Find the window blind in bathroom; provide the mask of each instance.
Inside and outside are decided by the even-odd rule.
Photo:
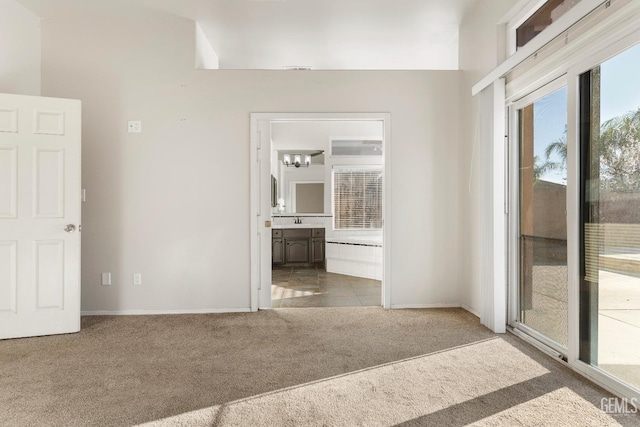
[[[382,193],[383,173],[381,168],[334,167],[333,174],[334,220],[334,229],[382,229]]]

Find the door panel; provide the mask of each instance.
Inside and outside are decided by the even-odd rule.
[[[294,263],[298,262],[301,263],[309,263],[309,239],[299,240],[287,239],[285,251],[286,251],[285,260],[288,264],[289,262]]]
[[[581,215],[582,219],[581,236],[580,329],[580,360],[598,368],[640,390],[640,352],[637,344],[640,340],[640,87],[635,70],[640,62],[640,44],[613,57],[580,76],[580,91]]]
[[[283,239],[273,239],[272,244],[272,264],[280,264],[284,263],[284,243]]]
[[[0,339],[74,332],[80,330],[80,279],[81,153],[80,101],[71,100],[0,94]]]
[[[64,150],[60,149],[49,149],[35,148],[34,189],[35,210],[34,217],[39,218],[60,218],[64,217]]]
[[[17,210],[17,146],[0,146],[0,218],[15,218]]]
[[[6,242],[0,242],[0,313],[5,312],[15,312],[16,308],[17,278],[17,255],[16,253],[17,241],[8,241]]]
[[[324,238],[313,238],[312,241],[312,258],[311,262],[317,263],[320,262],[324,262]]]
[[[519,256],[519,270],[520,274],[518,322],[552,341],[559,350],[567,347],[568,337],[568,294],[566,193],[566,155],[567,87],[561,87],[523,106],[519,111]]]
[[[41,310],[45,309],[49,310],[53,309],[58,310],[63,310],[64,284],[64,271],[63,267],[64,257],[64,241],[37,241],[35,244],[35,270],[36,278],[35,282],[37,309]]]

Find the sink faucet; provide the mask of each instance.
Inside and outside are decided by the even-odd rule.
[[[301,218],[296,216],[294,219],[294,224],[302,224],[302,220]]]

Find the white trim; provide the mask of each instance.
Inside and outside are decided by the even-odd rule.
[[[509,199],[508,238],[509,251],[507,288],[508,296],[508,304],[507,325],[513,325],[519,320],[519,283],[520,279],[519,272],[520,253],[519,238],[520,231],[519,222],[519,178],[519,140],[520,128],[519,124],[518,107],[512,104],[508,106],[509,120],[510,124],[508,137],[509,145],[508,147],[509,153],[508,195]]]
[[[507,99],[514,100],[540,87],[562,75],[585,55],[585,51],[596,52],[605,48],[613,42],[627,36],[638,29],[637,23],[640,7],[637,3],[629,3],[633,0],[616,0],[608,7],[601,7],[565,33],[565,37],[559,37],[517,67],[507,73]]]
[[[567,85],[566,73],[565,75],[559,77],[541,86],[536,90],[523,97],[512,103],[511,104],[517,111],[528,105],[533,103],[538,100],[558,90]]]
[[[493,288],[494,310],[491,329],[497,333],[506,333],[507,295],[507,257],[508,253],[507,238],[507,218],[506,192],[507,186],[505,180],[508,159],[507,155],[506,120],[505,91],[505,82],[503,78],[494,82],[493,89],[494,114],[493,119],[494,132],[493,149],[493,273]]]
[[[383,224],[383,252],[382,306],[387,309],[391,307],[392,288],[391,271],[391,248],[392,244],[391,231],[392,208],[390,200],[392,178],[391,167],[391,113],[367,113],[355,112],[353,113],[251,113],[250,157],[251,181],[250,237],[251,241],[251,310],[256,311],[264,306],[259,299],[261,278],[260,257],[260,228],[256,219],[256,215],[262,220],[264,216],[259,216],[260,193],[258,186],[260,175],[260,168],[255,166],[257,162],[259,142],[259,122],[283,121],[290,122],[313,121],[382,121],[384,136],[383,143],[383,169],[384,177],[383,200],[384,211]],[[262,290],[266,294],[266,287]],[[271,255],[269,249],[269,260]]]
[[[449,304],[445,303],[437,304],[406,304],[392,305],[391,308],[394,309],[427,309],[448,308],[465,308],[459,303]]]
[[[473,97],[490,85],[499,78],[504,77],[507,73],[547,44],[560,35],[581,19],[606,1],[607,0],[583,0],[558,19],[532,40],[507,59],[471,88]]]
[[[385,309],[391,308],[392,296],[392,287],[391,264],[392,254],[391,250],[392,244],[392,227],[391,214],[392,210],[391,195],[392,172],[391,151],[391,116],[389,112],[382,115],[384,132],[383,147],[383,169],[384,177],[383,200],[384,211],[383,214],[383,270],[382,293],[382,304]]]
[[[490,198],[484,215],[483,225],[488,233],[486,249],[489,258],[486,263],[487,273],[482,275],[481,286],[482,310],[481,323],[496,333],[506,333],[507,315],[507,258],[508,254],[507,237],[507,215],[506,194],[507,188],[505,180],[507,158],[505,89],[504,79],[498,79],[483,95],[487,100],[481,102],[486,106],[491,106],[490,112],[491,116],[483,120],[482,143],[487,145],[490,152],[491,175],[487,184],[491,187]]]
[[[250,271],[250,306],[252,313],[258,310],[261,269],[260,266],[260,235],[256,218],[259,214],[260,210],[260,191],[254,191],[254,187],[259,186],[260,178],[259,172],[258,151],[261,137],[259,132],[258,123],[258,119],[252,115],[250,122],[250,186],[251,190],[250,213],[250,240],[251,244],[250,249],[251,254]]]
[[[81,311],[81,316],[127,316],[150,315],[165,315],[188,314],[206,314],[229,313],[242,313],[251,312],[251,308],[232,308],[210,309],[186,309],[164,310],[93,310]]]
[[[479,318],[480,318],[480,313],[465,304],[461,304],[460,307],[461,308],[474,315]]]
[[[568,363],[563,359],[564,355],[552,347],[548,346],[543,342],[533,337],[527,333],[520,330],[516,328],[508,328],[508,332],[509,332],[521,339],[525,341],[544,353],[568,367]]]
[[[567,75],[568,98],[567,131],[567,188],[566,193],[567,227],[568,307],[568,340],[567,357],[570,365],[575,364],[579,357],[580,336],[579,323],[580,255],[580,178],[579,125],[580,121],[579,114],[579,86],[578,73],[570,71]]]

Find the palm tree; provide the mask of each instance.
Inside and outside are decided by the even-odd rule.
[[[538,156],[534,156],[534,179],[537,180],[544,174],[552,170],[562,171],[566,170],[567,151],[566,134],[566,126],[563,136],[553,141],[545,150],[545,159],[543,163]],[[559,161],[552,160],[553,153],[557,154]]]
[[[600,156],[600,177],[603,188],[615,191],[621,191],[640,190],[640,108],[624,115],[613,118],[602,124],[598,147]]]
[[[617,117],[612,118],[601,125],[600,134],[596,147],[599,151],[600,163],[600,180],[602,188],[612,191],[640,191],[640,107],[638,109]],[[566,171],[567,149],[566,128],[563,136],[553,141],[545,150],[545,159],[543,163],[536,155],[534,166],[534,176],[537,181],[544,173],[553,170]],[[554,153],[559,160],[552,160]]]

